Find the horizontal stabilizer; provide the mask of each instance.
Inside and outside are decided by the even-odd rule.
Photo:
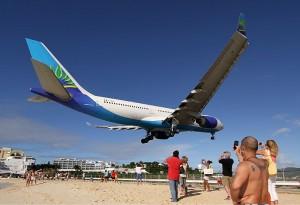
[[[67,101],[71,99],[71,97],[67,91],[61,83],[56,77],[52,71],[48,68],[48,66],[40,62],[33,59],[32,58],[32,63],[38,78],[42,87],[45,91],[54,95],[63,101]]]
[[[47,98],[39,95],[35,95],[30,97],[27,99],[29,102],[41,103],[50,101],[51,100]]]
[[[93,127],[98,128],[105,128],[111,130],[135,130],[144,129],[141,127],[137,126],[125,125],[109,126],[96,125]],[[89,126],[94,126],[91,123],[87,122],[85,123]]]

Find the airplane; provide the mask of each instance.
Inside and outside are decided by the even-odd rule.
[[[174,109],[110,98],[106,97],[97,96],[89,92],[82,87],[80,85],[48,49],[42,42],[26,38],[27,45],[31,55],[31,61],[40,83],[41,87],[29,89],[36,95],[28,99],[30,102],[46,102],[50,100],[58,103],[75,110],[109,122],[115,123],[117,125],[100,126],[95,125],[96,128],[106,128],[112,130],[137,130],[144,129],[147,135],[141,139],[141,143],[147,143],[151,140],[156,139],[167,139],[174,136],[178,133],[186,131],[203,132],[211,134],[211,140],[215,139],[214,134],[223,129],[223,123],[215,117],[203,114],[203,110],[231,70],[233,65],[247,47],[248,43],[248,39],[246,34],[244,14],[240,14],[238,27],[221,53],[198,84],[194,87],[183,101],[179,104],[178,108]]]

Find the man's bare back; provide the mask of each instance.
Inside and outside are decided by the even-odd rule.
[[[243,196],[244,196],[241,200],[242,203],[258,202],[262,204],[266,204],[268,201],[266,195],[267,197],[268,189],[268,184],[267,186],[268,177],[267,166],[265,160],[255,158],[251,158],[246,161],[245,162],[248,167],[248,172],[249,176],[248,180],[245,185],[245,192]]]
[[[237,168],[231,187],[231,191],[232,199],[235,204],[268,204],[268,171],[267,169],[268,165],[266,160],[256,158],[254,150],[250,151],[243,149],[243,158]]]

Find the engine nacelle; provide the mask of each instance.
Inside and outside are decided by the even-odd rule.
[[[209,116],[202,115],[204,116],[200,116],[196,119],[196,123],[201,127],[206,128],[216,128],[218,125],[218,120],[216,118]]]

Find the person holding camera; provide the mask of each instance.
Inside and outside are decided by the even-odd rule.
[[[219,163],[222,164],[222,172],[223,176],[222,179],[222,183],[224,186],[225,190],[227,194],[227,196],[225,199],[225,200],[229,200],[231,199],[230,190],[231,183],[232,179],[232,166],[234,162],[234,160],[230,158],[231,156],[230,152],[228,151],[224,151],[219,160]]]
[[[204,175],[203,180],[204,180],[203,184],[204,182],[204,191],[208,190],[207,191],[209,192],[210,190],[209,179],[213,174],[213,168],[211,164],[212,164],[212,161],[208,160],[202,160],[202,168]]]
[[[257,151],[256,154],[261,155],[265,156],[264,157],[268,162],[268,171],[269,175],[268,182],[268,189],[270,196],[271,205],[279,204],[278,203],[278,194],[277,194],[275,186],[277,173],[277,166],[276,161],[278,154],[278,147],[277,143],[273,140],[267,140],[265,146],[263,146],[263,149]]]
[[[268,162],[264,159],[260,159],[256,157],[256,153],[258,149],[258,143],[257,139],[251,136],[246,136],[241,142],[241,146],[236,146],[235,151],[240,162],[236,170],[235,176],[233,178],[230,190],[231,197],[234,205],[243,204],[269,204],[268,183]]]

